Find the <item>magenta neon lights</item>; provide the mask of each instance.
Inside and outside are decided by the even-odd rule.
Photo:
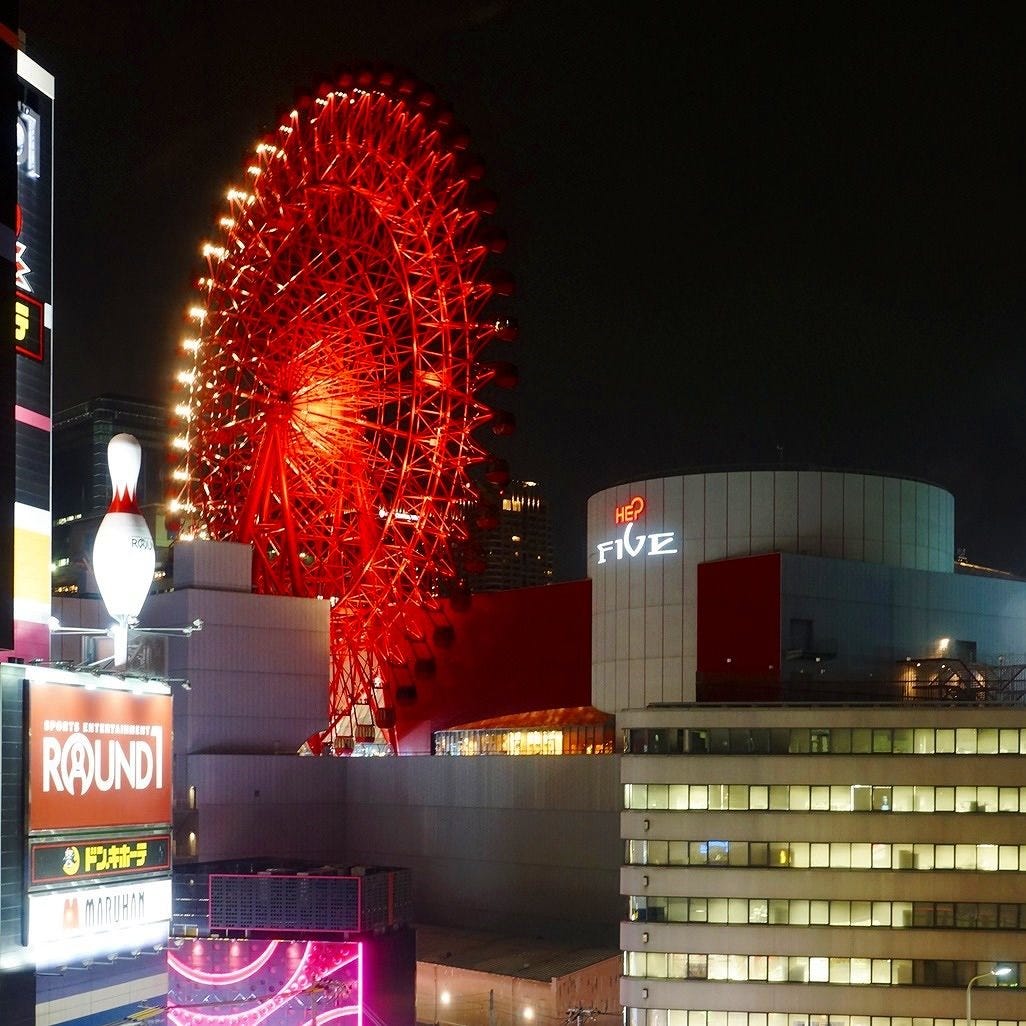
[[[237,969],[219,973],[197,970],[187,963],[182,961],[173,954],[169,954],[168,960],[169,968],[194,983],[214,986],[236,984],[256,974],[264,967],[275,951],[279,941],[272,941],[267,943],[265,951],[253,957],[250,952],[251,961]],[[202,953],[202,946],[197,951],[197,945],[219,942],[200,942],[191,945],[195,954]],[[240,942],[235,941],[231,946],[241,952]]]
[[[340,1026],[363,1026],[363,948],[359,942],[207,940],[178,942],[169,952],[167,1015],[168,1026],[322,1026],[326,1023],[336,1023]]]

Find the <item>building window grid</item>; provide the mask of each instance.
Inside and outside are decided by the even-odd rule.
[[[930,870],[1026,872],[1026,845],[943,843],[732,841],[717,839],[687,840],[646,839],[625,840],[625,864],[639,866],[744,867],[809,869]]]
[[[734,730],[624,730],[625,753],[670,754],[1026,754],[1026,728],[770,728]],[[626,841],[629,865],[759,866],[888,869],[1026,871],[1026,845],[737,842],[720,841]],[[631,897],[631,917],[647,921],[731,922],[803,925],[806,914],[809,925],[1026,929],[1026,905],[986,902],[895,902],[783,899],[768,899],[668,898],[663,908],[658,897]],[[842,785],[839,792],[816,785],[781,785],[783,790],[747,785],[675,785],[676,792],[644,797],[644,803],[625,807],[645,810],[730,811],[740,808],[799,811],[1026,812],[1026,788]],[[961,1026],[963,1019],[773,1012],[716,1012],[625,1008],[628,1026]],[[891,976],[908,977],[903,963],[912,967],[909,985],[962,986],[981,969],[977,962],[837,959],[786,959],[788,975],[806,973],[842,985],[895,982]],[[753,969],[756,982],[769,982],[770,956],[665,954],[668,972],[673,958],[686,979],[736,979]],[[1026,1026],[1026,1020],[977,1020],[977,1026]],[[686,903],[688,919],[676,920],[682,906],[669,903]],[[625,794],[650,785],[625,785]],[[1022,966],[1018,967],[1011,984],[1016,986]]]
[[[800,784],[642,784],[624,784],[624,808],[633,811],[736,811],[897,812],[924,813],[946,812],[967,813],[1017,813],[1026,811],[1026,786],[974,785],[889,785],[855,784],[814,785]]]
[[[1012,930],[1026,930],[1026,904],[1002,902],[892,901],[844,899],[699,897],[634,895],[629,897],[629,917],[631,921],[785,926],[789,925],[888,928],[948,928]]]
[[[938,728],[802,727],[798,728],[627,728],[623,731],[623,751],[627,754],[775,754],[904,754],[1009,755],[1026,754],[1026,728],[961,727],[957,728]]]
[[[893,986],[942,986],[963,987],[981,971],[977,961],[790,955],[763,955],[743,953],[690,953],[625,950],[623,958],[624,977],[654,980],[690,980],[701,979],[720,982],[791,983],[811,983],[844,986],[888,985]],[[1021,964],[1002,962],[1014,972],[988,985],[1000,988],[1017,987],[1021,972]]]
[[[641,1008],[630,1006],[625,1009],[626,1026],[965,1026],[965,1019],[922,1017],[866,1015],[833,1013],[717,1011]],[[975,1026],[1026,1026],[1026,1020],[987,1019],[973,1016]]]

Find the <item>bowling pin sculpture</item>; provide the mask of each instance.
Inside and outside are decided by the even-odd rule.
[[[132,434],[122,433],[113,437],[108,444],[108,463],[113,491],[111,504],[98,529],[93,548],[93,568],[98,587],[108,612],[116,620],[113,628],[115,668],[124,668],[127,662],[128,625],[137,618],[152,584],[155,565],[155,552],[152,536],[137,504],[136,491],[141,461],[141,446]]]

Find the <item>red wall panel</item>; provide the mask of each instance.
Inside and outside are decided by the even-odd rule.
[[[755,694],[758,690],[741,684],[774,684],[780,680],[781,648],[780,556],[776,553],[700,564],[697,569],[697,655],[698,697],[700,701],[725,701],[767,697]]]
[[[474,595],[468,608],[459,611],[446,601],[439,613],[423,614],[424,640],[410,644],[409,683],[397,695],[397,730],[401,752],[430,752],[432,732],[475,720],[537,710],[585,706],[591,703],[591,581],[583,581]]]

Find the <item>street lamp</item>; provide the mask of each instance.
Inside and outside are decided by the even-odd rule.
[[[966,1026],[972,1026],[973,1021],[971,1015],[971,993],[973,985],[980,980],[990,976],[1001,977],[1008,975],[1011,971],[1011,967],[1007,966],[1002,966],[988,972],[975,976],[969,980],[966,989]]]

